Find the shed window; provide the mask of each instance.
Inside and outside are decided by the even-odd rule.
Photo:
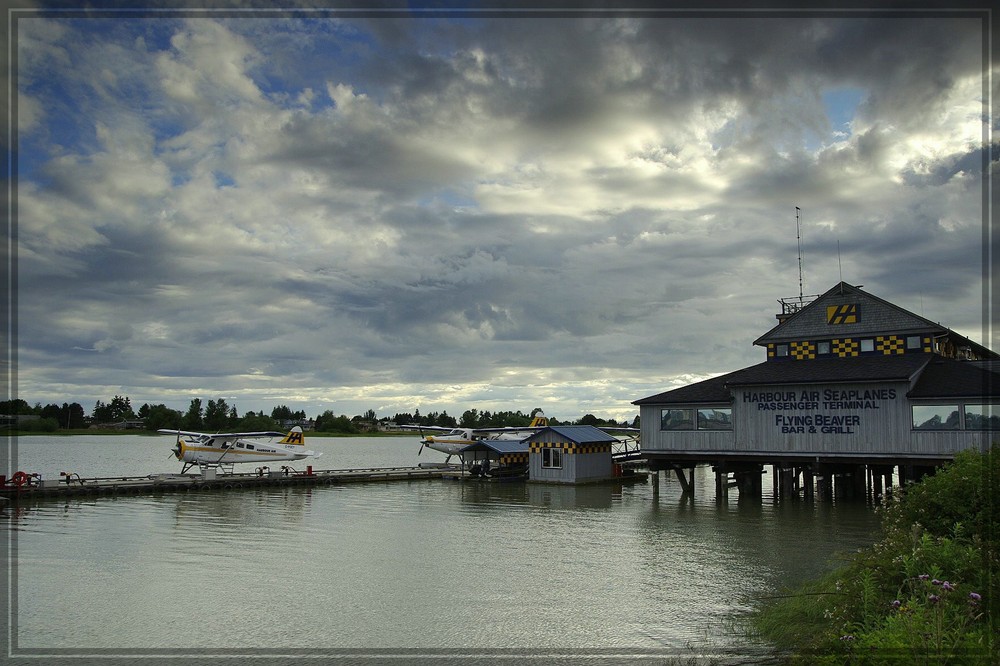
[[[697,426],[698,430],[732,430],[732,410],[729,408],[710,408],[708,409],[699,409]]]
[[[689,408],[684,409],[663,409],[661,412],[661,431],[682,430],[694,430],[694,410]]]
[[[775,348],[775,356],[780,357],[787,357],[789,354],[789,344],[778,344]]]
[[[875,348],[873,339],[862,339],[860,342],[860,352],[872,352]]]
[[[830,341],[820,341],[816,343],[817,345],[817,355],[826,355],[831,353],[831,345]]]
[[[912,418],[913,428],[919,430],[960,430],[959,409],[958,404],[952,405],[913,405],[912,410]]]
[[[922,348],[921,336],[907,336],[906,341],[906,348],[909,349],[918,350]]]
[[[978,404],[967,404],[965,407],[965,428],[968,430],[1000,430],[1000,405]]]
[[[562,468],[562,459],[563,453],[561,448],[543,448],[541,452],[542,454],[542,468]]]

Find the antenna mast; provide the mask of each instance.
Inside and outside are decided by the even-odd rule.
[[[799,218],[800,209],[797,205],[795,208],[796,214],[796,227],[797,235],[798,257],[799,281],[799,285],[800,289],[799,294],[799,298],[800,306],[803,301],[803,287],[802,264],[801,242],[800,229],[800,216]]]

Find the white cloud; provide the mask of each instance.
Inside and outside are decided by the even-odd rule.
[[[980,268],[960,257],[978,256],[981,189],[979,52],[962,45],[980,36],[965,23],[763,20],[754,23],[674,20],[516,21],[439,22],[218,20],[194,18],[178,23],[89,23],[86,36],[72,21],[30,22],[19,45],[24,166],[19,183],[21,392],[32,401],[106,400],[130,386],[133,404],[167,401],[182,409],[192,397],[236,396],[243,410],[296,402],[337,412],[541,408],[563,420],[591,412],[628,418],[635,398],[761,360],[751,341],[772,326],[776,299],[797,292],[794,205],[803,207],[807,291],[816,294],[843,277],[889,300],[918,298],[935,319],[974,329]],[[845,135],[832,136],[822,92],[844,88],[865,91]],[[903,60],[930,39],[939,55]],[[83,78],[71,63],[88,63]]]

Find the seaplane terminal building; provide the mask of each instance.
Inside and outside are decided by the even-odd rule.
[[[809,303],[777,314],[778,324],[753,343],[766,350],[766,361],[743,369],[633,402],[640,407],[642,452],[653,470],[674,469],[686,486],[684,472],[699,464],[711,464],[717,473],[717,488],[724,491],[731,472],[742,492],[758,492],[763,465],[773,465],[777,475],[798,487],[799,474],[831,482],[836,474],[854,477],[848,487],[863,491],[865,479],[891,482],[892,471],[898,468],[900,482],[917,477],[969,447],[985,451],[1000,434],[1000,362],[997,354],[945,327],[892,304],[843,281]],[[832,483],[819,488],[832,493]]]

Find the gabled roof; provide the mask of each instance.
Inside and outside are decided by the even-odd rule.
[[[754,341],[755,345],[765,346],[769,343],[777,343],[828,338],[853,338],[889,334],[927,334],[938,336],[947,334],[960,344],[976,348],[978,355],[996,357],[996,354],[941,325],[863,291],[860,287],[841,282]]]
[[[550,426],[538,431],[527,438],[526,442],[543,442],[552,440],[552,432],[563,439],[580,444],[615,442],[616,438],[594,426],[586,425],[575,425],[573,426]]]

